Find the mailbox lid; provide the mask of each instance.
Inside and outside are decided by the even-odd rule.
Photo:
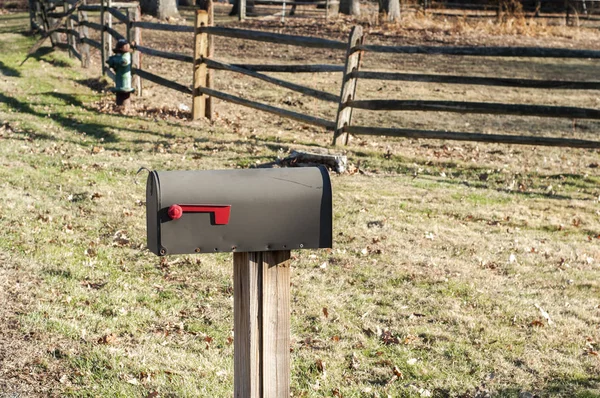
[[[326,169],[322,167],[304,168],[223,170],[207,171],[154,171],[148,176],[147,195],[148,248],[158,255],[233,251],[247,252],[332,247],[332,214],[331,183]],[[215,215],[208,212],[184,213],[181,218],[174,220],[167,214],[171,205],[229,206],[230,216],[227,224],[219,225],[215,224]]]

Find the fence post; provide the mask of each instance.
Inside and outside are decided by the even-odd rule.
[[[111,56],[112,55],[113,43],[113,39],[112,35],[108,33],[105,29],[104,33],[106,36],[106,45],[107,49],[106,50],[107,58]],[[106,26],[110,28],[112,28],[112,16],[113,15],[108,12],[105,13],[106,22]],[[106,4],[107,10],[111,8],[112,8],[112,0],[106,0]]]
[[[35,0],[30,0],[28,1],[29,7],[30,25],[30,29],[32,32],[36,30],[35,23],[36,16],[35,11]]]
[[[234,253],[234,397],[255,398],[277,398],[290,396],[290,250],[268,252]]]
[[[48,9],[44,8],[44,13],[46,17],[47,25],[47,29],[49,29],[53,28],[57,20],[53,18],[47,16],[47,10]],[[53,47],[58,43],[60,43],[58,33],[55,32],[50,34],[50,40],[52,44],[52,48]],[[47,4],[53,13],[54,11],[55,13],[54,7],[55,1],[53,0],[48,0]]]
[[[241,22],[242,21],[246,18],[246,0],[236,0],[239,1],[239,4],[238,13],[239,11],[238,18]]]
[[[79,23],[80,43],[81,55],[82,59],[81,60],[83,68],[89,68],[90,60],[90,45],[83,41],[88,38],[88,27],[83,24],[83,23],[88,21],[87,12],[78,10]],[[83,0],[82,5],[86,5],[88,0]]]
[[[65,22],[65,27],[67,30],[67,37],[68,51],[69,57],[73,58],[75,56],[74,52],[77,51],[75,36],[71,33],[74,29],[74,23],[70,14],[67,18]],[[70,11],[75,6],[66,2],[63,3],[64,12]]]
[[[202,116],[206,116],[207,96],[198,90],[199,87],[206,87],[207,83],[207,66],[203,59],[208,56],[208,34],[200,31],[201,27],[208,26],[208,13],[204,10],[196,10],[195,26],[194,49],[193,80],[193,88],[192,119],[197,120]]]
[[[102,26],[102,31],[100,32],[101,40],[101,67],[102,75],[105,76],[106,74],[106,62],[107,58],[105,38],[106,39],[104,30],[105,24],[105,13],[106,3],[105,5],[106,0],[101,0],[100,23]]]
[[[197,3],[201,10],[205,10],[208,15],[208,21],[207,26],[214,26],[214,15],[213,0],[205,0]],[[213,115],[213,98],[209,96],[206,101],[205,117],[212,121]],[[207,35],[208,43],[207,57],[212,58],[214,54],[214,39],[212,35]],[[206,87],[209,88],[213,88],[213,70],[207,68]]]
[[[127,16],[129,20],[127,27],[127,39],[129,43],[135,42],[136,45],[141,45],[141,29],[133,25],[133,22],[139,22],[141,19],[141,10],[139,5],[136,7],[127,7]],[[140,75],[134,75],[133,82],[132,82],[138,97],[142,96],[142,87]],[[132,55],[132,67],[134,68],[141,69],[141,54],[139,51],[135,50]]]
[[[346,106],[347,102],[354,100],[356,91],[357,79],[352,73],[357,72],[360,66],[361,56],[362,52],[355,48],[363,42],[363,28],[359,25],[353,28],[351,32],[347,51],[345,69],[343,75],[342,85],[333,140],[333,145],[336,145],[337,139],[345,133],[344,143],[347,145],[348,141],[348,134],[344,132],[344,127],[351,125],[352,107]]]

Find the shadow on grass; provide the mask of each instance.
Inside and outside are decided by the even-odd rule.
[[[21,73],[16,69],[10,67],[5,64],[4,62],[0,61],[0,74],[1,72],[4,76],[11,77],[21,77]]]
[[[595,376],[576,379],[555,379],[547,383],[543,388],[530,391],[524,391],[518,388],[510,388],[499,390],[495,396],[502,397],[520,397],[524,396],[531,397],[556,397],[589,398],[600,398],[600,377]]]
[[[111,127],[108,126],[96,123],[87,123],[81,126],[81,130],[87,134],[99,139],[104,139],[105,142],[117,142],[118,138],[107,129]],[[39,112],[32,108],[29,104],[8,96],[3,93],[0,93],[0,102],[6,103],[12,109],[19,112],[33,115],[40,118],[47,117],[47,114]],[[62,126],[68,129],[72,129],[73,125],[78,122],[73,119],[56,114],[51,114],[50,118],[58,123]],[[72,98],[71,101],[79,101],[75,98]],[[59,95],[58,98],[64,99],[63,98]]]
[[[55,51],[54,47],[41,47],[32,54],[28,58],[32,58],[38,61],[42,60],[56,67],[63,68],[72,67],[68,62],[51,58],[43,58]]]
[[[106,143],[115,143],[123,141],[111,131],[116,126],[107,124],[93,123],[82,123],[77,120],[58,114],[50,114],[43,112],[36,111],[30,104],[9,96],[0,92],[0,103],[5,103],[8,107],[20,113],[29,114],[40,118],[44,118],[48,117],[61,125],[65,129],[84,133],[97,139],[101,139]],[[74,106],[96,114],[101,114],[96,110],[87,106],[76,96],[70,94],[53,92],[46,92],[39,95],[47,95],[58,99],[65,104]],[[167,139],[173,138],[176,136],[167,132],[163,134],[146,130],[118,127],[119,130],[134,133],[149,134],[163,137]],[[43,139],[55,141],[56,138],[42,132],[38,132],[28,129],[20,132],[32,139]],[[135,144],[157,143],[154,141],[136,139],[128,141]],[[108,116],[131,118],[130,116],[109,114]],[[115,147],[114,151],[119,151]]]

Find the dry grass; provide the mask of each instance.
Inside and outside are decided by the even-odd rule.
[[[353,140],[345,150],[358,172],[333,177],[335,242],[332,250],[294,252],[292,283],[292,390],[295,397],[539,396],[590,397],[600,396],[599,361],[600,184],[599,151],[374,138]],[[231,256],[226,254],[156,258],[145,250],[144,186],[134,184],[140,165],[153,169],[205,169],[244,167],[270,161],[294,149],[329,145],[330,135],[296,123],[219,102],[215,122],[181,120],[176,109],[190,100],[150,84],[130,116],[112,112],[107,95],[89,89],[99,67],[84,72],[62,53],[43,53],[17,68],[32,40],[16,33],[27,22],[24,18],[4,27],[0,44],[1,64],[0,143],[0,223],[1,323],[12,327],[0,329],[0,391],[32,396],[147,397],[156,391],[162,397],[231,397],[233,377]],[[448,63],[447,59],[401,58],[371,58],[376,68],[468,73],[475,66],[483,73],[506,72],[518,76],[561,76],[566,71],[594,79],[593,63],[472,60]],[[415,115],[377,115],[379,124],[412,123],[425,127],[483,124],[492,132],[512,128],[584,136],[596,130],[596,123],[554,125],[535,119]],[[243,78],[218,75],[217,86],[296,109],[332,116],[332,107]],[[232,40],[217,42],[217,54],[232,62],[297,61],[303,54],[289,47],[247,44]],[[417,86],[385,87],[395,95],[497,98],[485,90],[441,87],[432,94]],[[595,101],[593,93],[542,94],[505,92],[506,99],[562,103]],[[190,76],[174,64],[146,59],[145,66],[185,83]],[[326,74],[315,78],[291,77],[321,89],[337,91],[338,76]],[[166,39],[148,34],[146,43],[158,48],[190,45],[178,35]],[[316,51],[313,62],[338,63],[342,55]],[[340,21],[318,28],[343,37]],[[360,85],[360,93],[379,93],[377,85]],[[429,41],[430,30],[406,40]],[[560,37],[547,40],[550,44],[564,40]],[[475,40],[472,36],[447,39]],[[294,32],[292,24],[281,29]]]

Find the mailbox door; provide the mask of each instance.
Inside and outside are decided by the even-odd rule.
[[[152,172],[148,179],[147,191],[148,227],[148,247],[158,255],[234,251],[245,252],[330,247],[332,243],[332,221],[331,188],[329,177],[325,168],[312,167],[306,168],[225,170],[211,171],[178,171]],[[183,212],[176,220],[168,212],[173,205],[181,207]],[[224,222],[225,208],[228,212],[228,220]]]

